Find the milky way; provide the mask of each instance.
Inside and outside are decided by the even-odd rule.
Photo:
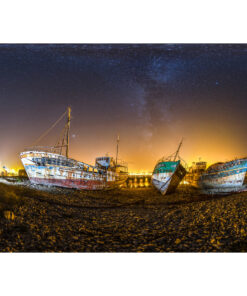
[[[121,136],[120,157],[128,161],[131,169],[140,169],[151,170],[156,160],[163,155],[172,154],[182,136],[185,139],[182,154],[188,162],[201,157],[211,162],[228,159],[240,155],[246,155],[246,102],[247,86],[246,82],[247,72],[247,45],[180,44],[130,45],[126,44],[104,45],[40,45],[0,45],[0,100],[1,104],[0,133],[1,138],[0,157],[1,165],[19,166],[18,153],[28,146],[62,114],[69,104],[72,108],[73,119],[71,129],[73,136],[71,140],[71,157],[92,163],[95,157],[108,152],[114,155],[116,134]],[[50,134],[42,144],[53,144],[56,140],[59,130]]]

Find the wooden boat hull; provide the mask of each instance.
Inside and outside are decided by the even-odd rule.
[[[247,184],[246,180],[247,164],[247,159],[238,159],[229,162],[216,164],[209,167],[207,171],[202,175],[198,181],[198,186],[202,193],[224,193],[237,192],[246,190]]]
[[[186,173],[186,172],[185,168],[181,165],[180,161],[169,161],[165,162],[161,162],[157,164],[154,170],[152,177],[152,183],[157,190],[159,190],[162,195],[168,194],[174,192],[179,184],[182,180]]]
[[[80,190],[98,190],[115,188],[122,184],[126,181],[128,176],[127,173],[116,172],[111,170],[106,171],[100,170],[95,167],[70,159],[58,154],[39,151],[30,151],[21,153],[21,160],[31,183],[45,185],[79,189]]]

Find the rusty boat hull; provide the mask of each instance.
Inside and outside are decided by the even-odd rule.
[[[174,192],[186,174],[186,170],[185,169],[180,162],[180,160],[176,161],[162,161],[157,163],[154,169],[152,176],[152,183],[156,189],[158,189],[162,195],[165,195]]]
[[[241,159],[236,159],[228,162],[222,163],[217,163],[210,166],[201,176],[198,181],[198,186],[202,193],[207,193],[215,194],[228,193],[239,192],[247,190],[247,175],[246,177],[247,169],[247,158],[243,158]]]
[[[112,189],[118,187],[126,181],[128,176],[126,172],[117,171],[112,169],[104,170],[88,164],[71,159],[59,154],[42,151],[28,151],[20,153],[20,157],[27,174],[31,183],[52,186],[56,186],[81,190],[95,190]]]

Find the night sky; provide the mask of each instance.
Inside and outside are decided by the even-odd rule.
[[[160,157],[173,153],[183,136],[184,142],[180,155],[189,163],[200,158],[209,162],[225,161],[235,157],[247,156],[247,45],[182,44],[114,45],[34,45],[0,45],[0,99],[1,105],[0,128],[0,166],[21,167],[19,154],[26,146],[30,146],[38,137],[56,121],[70,104],[72,111],[70,157],[93,164],[95,157],[108,153],[115,155],[116,136],[120,134],[120,143],[119,158],[129,162],[129,171],[140,170],[152,170],[155,163]],[[64,124],[60,123],[40,144],[45,145],[54,145]]]

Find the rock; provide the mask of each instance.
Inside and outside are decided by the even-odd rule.
[[[8,210],[6,210],[5,212],[4,210],[4,215],[5,219],[10,220],[14,220],[15,218],[15,216],[13,212]]]

